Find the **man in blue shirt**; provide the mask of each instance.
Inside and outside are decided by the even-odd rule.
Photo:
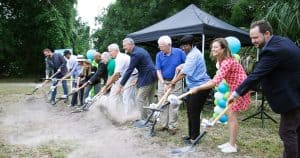
[[[76,59],[76,61],[77,63],[72,66],[70,71],[68,75],[65,75],[62,79],[68,78],[71,75],[74,80],[72,82],[72,90],[77,88],[79,87],[79,83],[78,80],[81,73],[83,69],[83,62],[87,59],[84,59],[83,55],[78,55]],[[70,107],[75,107],[73,106],[77,105],[78,101],[78,94],[76,91],[72,96]],[[70,57],[66,57],[67,59]],[[68,51],[67,49],[66,51]]]
[[[193,35],[185,35],[181,40],[181,44],[183,49],[187,54],[186,60],[184,64],[177,68],[181,70],[177,77],[172,80],[171,85],[175,85],[178,81],[185,77],[187,86],[190,90],[205,83],[211,79],[206,72],[206,68],[205,61],[201,52],[197,47],[193,45]],[[189,136],[185,138],[185,142],[190,143],[199,135],[200,131],[200,115],[204,104],[208,96],[210,89],[205,91],[200,91],[194,94],[188,96],[187,101],[187,110],[188,122]]]
[[[156,69],[159,82],[158,83],[158,91],[157,93],[159,101],[166,92],[172,79],[174,78],[175,74],[176,67],[185,62],[186,56],[184,52],[181,49],[172,47],[172,42],[170,37],[168,36],[162,36],[158,39],[158,43],[160,51],[160,52],[157,53],[156,58]],[[175,134],[176,128],[177,127],[178,113],[179,107],[175,105],[170,105],[166,106],[160,117],[161,122],[161,126],[160,130],[168,130],[171,134]],[[171,92],[171,94],[178,95],[182,93],[182,81],[181,81],[176,84],[174,89]]]
[[[59,72],[54,78],[61,78],[66,74],[68,70],[67,71],[66,61],[62,55],[58,53],[54,53],[49,49],[47,48],[43,50],[43,54],[47,57],[47,62],[50,68],[52,68],[54,71],[54,73]],[[55,99],[57,91],[56,90],[57,81],[53,81],[52,87],[53,87],[52,93],[51,95],[51,99],[50,101],[52,105],[55,105]],[[65,99],[68,93],[67,83],[66,80],[63,80],[62,83],[64,95]]]
[[[144,49],[140,47],[135,46],[134,41],[133,39],[129,38],[125,38],[123,41],[123,49],[124,49],[126,53],[130,53],[131,57],[129,66],[124,75],[120,83],[121,87],[120,88],[124,87],[124,86],[135,68],[138,70],[138,76],[137,85],[138,89],[136,99],[136,103],[141,113],[141,119],[146,119],[147,117],[147,111],[145,111],[142,107],[150,104],[154,96],[157,77],[156,76],[156,72],[154,64],[148,52]]]

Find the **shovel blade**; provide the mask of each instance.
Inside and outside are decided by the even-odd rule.
[[[134,127],[139,128],[144,128],[149,126],[149,121],[147,124],[146,122],[148,121],[144,120],[136,120],[133,124]]]
[[[173,149],[171,152],[172,155],[180,155],[190,152],[194,152],[195,150],[194,146],[187,146],[185,147],[180,148],[176,149]]]

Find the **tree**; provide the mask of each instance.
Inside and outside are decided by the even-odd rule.
[[[75,18],[76,12],[74,6],[77,0],[43,0],[35,1],[37,0],[18,1],[2,0],[0,3],[0,43],[1,41],[0,49],[1,53],[0,58],[1,65],[0,70],[0,74],[14,75],[27,74],[38,74],[43,72],[43,57],[41,53],[41,49],[48,47],[55,49],[56,48],[62,48],[71,47],[72,30],[74,30]]]
[[[263,17],[266,19],[271,23],[275,33],[278,34],[289,37],[290,38],[297,43],[298,46],[300,46],[300,28],[299,30],[300,22],[300,2],[297,0],[288,0],[286,1],[279,1],[275,2],[272,6],[270,6],[266,13],[267,14]]]

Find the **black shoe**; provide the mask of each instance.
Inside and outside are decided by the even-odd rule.
[[[184,136],[183,138],[182,136],[183,143],[187,145],[190,145],[191,143],[191,138],[188,136]]]
[[[196,141],[192,139],[187,139],[189,140],[184,140],[184,144],[189,145],[191,145]]]

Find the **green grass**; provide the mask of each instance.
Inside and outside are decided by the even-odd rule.
[[[10,157],[13,155],[17,157],[47,157],[58,158],[62,158],[66,157],[67,153],[68,153],[76,146],[70,142],[67,141],[57,142],[50,141],[45,144],[40,145],[36,147],[30,147],[23,145],[8,145],[3,143],[3,141],[0,141],[0,158],[5,158]]]
[[[28,77],[24,78],[0,78],[0,83],[8,83],[23,82],[21,83],[28,82],[38,82],[38,79],[33,77]]]

